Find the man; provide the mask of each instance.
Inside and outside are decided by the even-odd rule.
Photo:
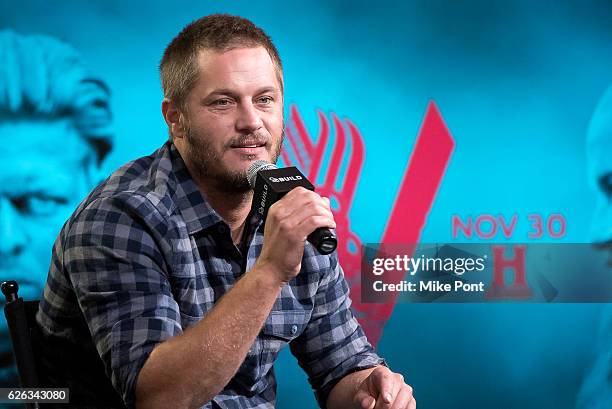
[[[126,406],[140,408],[268,408],[274,406],[276,387],[273,365],[280,349],[287,343],[307,374],[322,408],[413,408],[417,406],[401,375],[392,373],[374,352],[349,309],[348,289],[336,256],[322,256],[305,241],[308,234],[318,227],[335,227],[328,200],[301,188],[295,189],[270,208],[264,229],[257,216],[249,214],[253,194],[246,180],[246,169],[256,160],[276,161],[280,151],[283,131],[283,75],[277,51],[265,33],[246,19],[225,15],[212,15],[189,24],[166,48],[160,67],[164,97],[162,110],[171,138],[161,149],[118,170],[80,205],[56,240],[51,268],[38,319],[47,344],[67,353],[49,355],[49,367],[62,367],[62,373],[53,375],[83,396],[109,396],[109,383],[100,380],[105,372]],[[107,399],[106,405],[120,405],[119,400]]]
[[[76,50],[66,44],[48,36],[24,36],[9,30],[0,31],[0,281],[17,280],[20,286],[19,294],[26,299],[41,299],[48,267],[50,246],[68,216],[98,181],[99,166],[111,147],[109,92],[104,83],[88,74]],[[10,340],[4,314],[0,314],[0,382],[7,387],[18,385],[12,359]]]

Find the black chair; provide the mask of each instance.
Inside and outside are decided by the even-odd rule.
[[[1,284],[1,290],[6,299],[6,305],[4,311],[8,326],[12,343],[17,368],[22,388],[34,388],[39,387],[39,376],[36,361],[35,346],[36,328],[35,317],[39,305],[39,301],[25,301],[18,296],[18,285],[16,281],[6,281]],[[40,407],[37,403],[30,403],[25,405],[28,409]]]

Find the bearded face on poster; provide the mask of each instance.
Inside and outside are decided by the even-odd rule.
[[[52,37],[39,35],[25,36],[6,29],[0,32],[0,281],[16,280],[20,286],[19,295],[27,300],[40,299],[46,280],[53,243],[65,220],[100,178],[100,165],[110,150],[112,141],[109,89],[102,81],[90,75],[84,66],[78,53],[70,46]],[[16,385],[10,339],[4,314],[0,314],[0,383]]]

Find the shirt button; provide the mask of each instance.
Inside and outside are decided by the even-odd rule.
[[[291,334],[294,335],[296,334],[298,330],[298,326],[296,325],[292,325],[291,330]]]

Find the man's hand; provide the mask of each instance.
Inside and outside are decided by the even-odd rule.
[[[285,283],[289,281],[299,273],[303,256],[305,243],[308,235],[320,227],[336,228],[330,206],[329,199],[321,197],[316,193],[300,186],[288,192],[285,196],[270,207],[265,224],[264,241],[261,253],[257,261],[256,265],[267,271],[272,271],[280,282]]]
[[[412,388],[404,382],[403,376],[398,373],[394,373],[384,366],[379,366],[372,371],[367,378],[362,381],[358,388],[354,398],[355,407],[363,409],[416,409],[416,401],[412,394]]]

